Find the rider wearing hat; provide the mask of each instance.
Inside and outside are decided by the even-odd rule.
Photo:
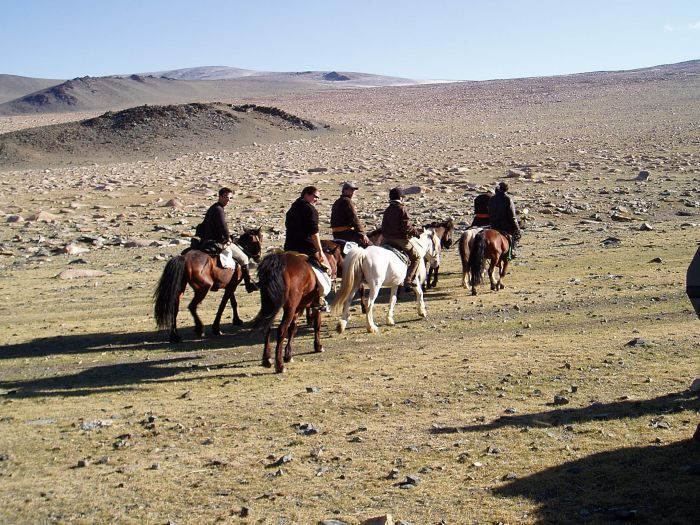
[[[330,222],[334,238],[354,242],[364,247],[370,244],[366,234],[364,225],[358,217],[353,201],[354,192],[359,188],[355,182],[349,181],[343,183],[341,191],[341,196],[333,203]]]
[[[516,217],[516,213],[514,205],[511,199],[507,194],[509,188],[507,182],[500,182],[495,190],[495,195],[491,197],[488,203],[490,227],[511,236],[511,256],[515,257],[516,244],[520,237],[520,229]]]
[[[203,222],[199,225],[197,230],[200,235],[202,241],[212,240],[221,251],[225,258],[231,257],[238,262],[241,268],[245,284],[245,288],[248,293],[256,291],[258,287],[250,278],[249,264],[250,262],[248,257],[242,249],[232,242],[227,223],[224,209],[231,200],[233,193],[231,189],[224,187],[219,190],[217,202],[210,206],[205,215]]]
[[[390,190],[389,194],[390,204],[386,209],[384,213],[381,227],[384,240],[385,243],[393,247],[406,252],[410,260],[410,264],[408,268],[404,284],[407,287],[414,286],[414,281],[420,261],[420,256],[417,250],[408,240],[414,236],[420,236],[421,231],[412,224],[407,211],[403,203],[402,198],[403,194],[401,189],[397,187]]]

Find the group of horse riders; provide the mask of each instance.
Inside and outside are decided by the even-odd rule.
[[[321,195],[315,186],[306,186],[287,212],[285,220],[286,232],[284,250],[306,255],[316,274],[318,283],[318,302],[313,307],[321,311],[329,311],[324,297],[330,292],[330,280],[328,276],[329,263],[321,246],[316,205]],[[207,211],[203,222],[197,226],[196,233],[202,244],[213,243],[221,254],[220,261],[225,268],[234,259],[241,267],[246,290],[250,293],[259,289],[250,276],[250,261],[248,255],[231,240],[224,209],[231,200],[234,191],[225,187],[219,190],[218,199]],[[412,287],[419,264],[419,254],[409,241],[411,237],[420,235],[421,230],[412,223],[405,205],[401,188],[396,187],[389,190],[389,205],[384,212],[381,228],[384,243],[406,253],[409,263],[404,284],[408,290]],[[495,189],[495,194],[484,193],[477,196],[474,201],[474,216],[472,227],[490,227],[508,235],[511,243],[511,257],[514,257],[515,246],[520,235],[514,204],[507,194],[509,188],[506,182],[500,182]],[[354,193],[358,188],[357,183],[349,181],[343,183],[340,197],[333,203],[330,221],[334,239],[356,243],[363,248],[370,244],[363,222],[359,219],[353,200]]]

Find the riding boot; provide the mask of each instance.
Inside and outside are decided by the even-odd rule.
[[[256,291],[259,289],[256,283],[252,281],[249,271],[248,267],[244,265],[241,266],[242,271],[243,279],[245,283],[245,288],[248,293],[251,293]]]
[[[311,306],[311,308],[320,312],[326,313],[330,313],[330,308],[327,302],[320,289],[317,289],[318,299],[316,303]]]

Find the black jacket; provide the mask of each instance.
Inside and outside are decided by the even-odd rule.
[[[201,224],[201,241],[212,240],[219,243],[226,243],[230,241],[230,234],[226,222],[224,207],[218,202],[211,206],[207,211],[204,220]]]
[[[313,205],[302,198],[298,198],[291,206],[286,215],[285,225],[286,229],[286,234],[284,250],[289,251],[295,251],[312,256],[318,251],[310,238],[319,231],[318,224],[318,213],[316,209]]]
[[[489,218],[490,226],[495,229],[512,235],[519,230],[515,215],[516,215],[515,209],[512,201],[508,195],[498,190],[495,195],[490,198],[488,205]]]

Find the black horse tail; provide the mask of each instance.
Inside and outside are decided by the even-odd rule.
[[[284,304],[285,299],[286,289],[283,274],[286,264],[285,255],[273,253],[264,257],[257,270],[258,280],[258,284],[261,295],[261,309],[253,320],[251,325],[253,329],[260,330],[267,330]]]
[[[183,256],[177,256],[170,259],[166,266],[154,292],[153,297],[155,302],[154,309],[154,316],[159,330],[171,330],[175,326],[179,303],[179,297],[183,290],[183,283],[185,271],[185,264]]]
[[[468,251],[469,249],[467,239],[467,233],[463,233],[459,239],[458,244],[458,249],[462,266],[462,270],[463,274],[469,273],[469,268],[468,261],[469,263]]]
[[[475,238],[470,253],[468,263],[472,285],[473,286],[482,284],[482,279],[484,267],[484,263],[485,241],[483,232],[479,232]]]

